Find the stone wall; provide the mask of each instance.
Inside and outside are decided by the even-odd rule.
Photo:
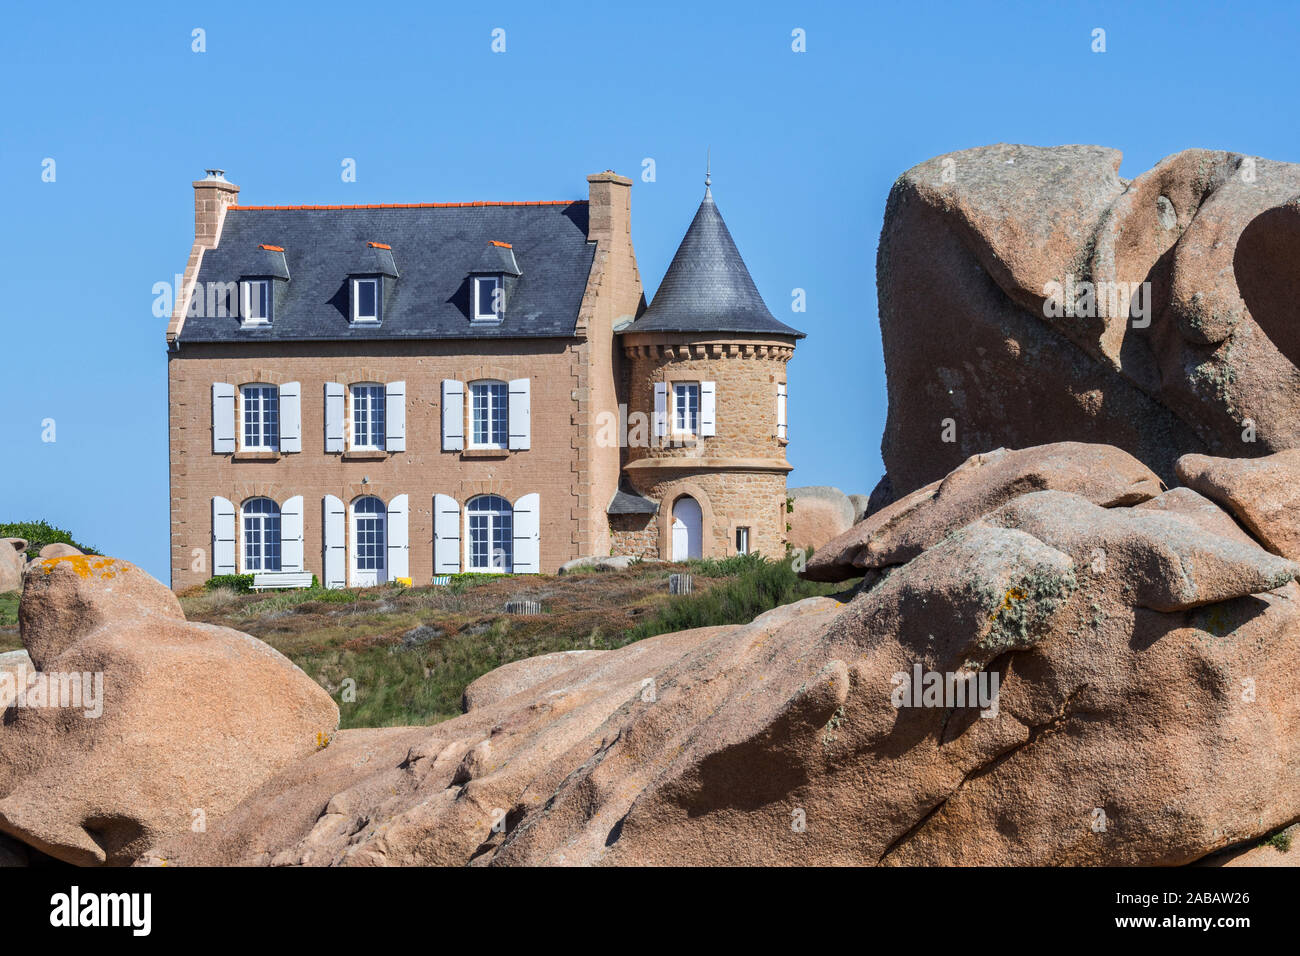
[[[409,494],[410,573],[414,584],[427,584],[432,576],[432,500],[435,493],[449,494],[462,504],[476,493],[498,493],[512,502],[533,491],[541,495],[541,570],[548,572],[587,551],[579,526],[581,489],[576,484],[575,416],[576,340],[457,341],[453,342],[277,344],[274,356],[253,345],[188,345],[169,354],[172,586],[179,589],[203,583],[211,574],[211,497],[219,495],[238,505],[249,497],[266,496],[280,503],[297,494],[304,497],[306,570],[322,574],[322,499],[328,493],[348,504],[359,495],[372,494],[386,501],[399,494]],[[441,381],[448,378],[466,382],[481,378],[531,379],[531,448],[518,451],[443,451],[441,433]],[[212,384],[284,383],[294,380],[302,385],[302,452],[247,457],[212,452]],[[354,457],[324,451],[324,382],[348,384],[363,381],[406,382],[406,451]]]
[[[736,553],[736,528],[750,527],[749,549],[774,558],[785,555],[785,475],[792,469],[785,457],[786,439],[777,437],[777,385],[786,383],[786,365],[794,351],[793,339],[776,336],[686,336],[657,333],[624,334],[624,393],[633,435],[638,415],[653,423],[655,382],[666,382],[671,396],[673,382],[716,382],[716,435],[675,437],[654,439],[652,426],[648,429],[649,443],[628,445],[625,469],[629,484],[639,493],[660,503],[660,513],[652,519],[657,554],[645,554],[650,529],[616,534],[615,552],[670,558],[672,510],[676,499],[686,493],[698,500],[704,517],[703,557],[724,557]]]

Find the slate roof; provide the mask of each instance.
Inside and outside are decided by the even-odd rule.
[[[633,491],[627,490],[621,485],[613,495],[607,509],[607,514],[613,515],[628,514],[656,514],[659,507],[657,503]]]
[[[472,271],[479,274],[490,273],[502,273],[507,275],[518,276],[522,275],[512,247],[495,240],[486,244]]]
[[[764,303],[715,204],[710,190],[706,189],[705,196],[648,308],[636,320],[619,331],[623,334],[648,331],[766,333],[802,338],[804,334],[777,320]]]
[[[281,246],[290,277],[277,301],[271,326],[242,330],[237,316],[187,316],[178,341],[195,342],[572,337],[596,247],[587,241],[588,202],[450,204],[409,206],[297,207],[232,206],[227,209],[219,247],[205,252],[198,278],[200,291],[213,282],[236,282],[267,255],[262,245]],[[515,281],[502,323],[470,325],[470,277],[491,241],[509,242],[524,273]],[[348,275],[362,263],[388,264],[369,241],[389,245],[393,272],[391,301],[386,288],[383,322],[378,326],[353,328],[349,323]]]

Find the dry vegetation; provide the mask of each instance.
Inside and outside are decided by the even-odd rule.
[[[392,586],[355,590],[242,594],[228,589],[195,590],[180,597],[188,619],[232,627],[262,639],[292,659],[339,701],[343,727],[428,724],[460,714],[461,693],[469,682],[497,666],[528,656],[569,649],[612,649],[654,634],[709,624],[743,623],[771,607],[840,588],[801,581],[786,562],[766,562],[754,557],[721,561],[634,565],[627,570],[519,577],[458,576],[448,587],[404,588]],[[16,625],[16,596],[0,596],[0,651],[21,648]],[[693,573],[695,594],[678,598],[668,594],[668,574],[681,571]],[[540,600],[544,613],[524,616],[505,613],[506,602],[519,599]],[[347,678],[355,682],[355,702],[343,699]]]

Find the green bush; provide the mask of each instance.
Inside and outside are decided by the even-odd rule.
[[[213,590],[224,588],[241,593],[251,593],[253,588],[254,574],[226,574],[213,576],[204,583],[205,590]]]
[[[761,554],[753,552],[746,554],[737,554],[721,559],[703,559],[690,562],[691,572],[702,577],[714,578],[721,577],[733,577],[755,572],[767,564]]]
[[[29,543],[27,554],[29,558],[37,558],[42,547],[54,543],[62,543],[70,545],[87,554],[100,554],[94,548],[76,541],[68,532],[50,525],[44,521],[26,521],[20,522],[0,523],[0,538],[12,537],[26,539]]]
[[[826,595],[844,590],[852,584],[823,584],[804,580],[795,573],[789,561],[768,561],[757,555],[742,555],[714,562],[710,569],[726,569],[726,573],[705,576],[729,576],[729,580],[705,590],[675,599],[626,633],[626,643],[665,633],[707,626],[747,623],[760,614],[773,608],[809,597]]]

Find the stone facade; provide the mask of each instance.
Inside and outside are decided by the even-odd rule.
[[[214,573],[217,499],[240,504],[263,496],[279,503],[302,496],[302,569],[323,576],[327,501],[336,498],[347,508],[362,495],[388,501],[406,495],[410,580],[421,585],[447,569],[435,558],[435,495],[447,495],[463,508],[474,495],[497,494],[511,502],[536,494],[540,505],[539,571],[552,572],[575,557],[609,554],[671,559],[674,505],[686,494],[697,500],[703,519],[699,549],[706,558],[736,553],[738,528],[747,529],[748,549],[773,557],[784,553],[786,461],[776,399],[795,343],[791,336],[752,334],[696,334],[625,331],[646,306],[630,235],[630,180],[607,171],[588,177],[588,239],[596,248],[572,338],[186,343],[180,335],[203,255],[220,244],[222,223],[239,190],[219,175],[195,183],[195,241],[168,332],[172,587],[181,589],[200,584]],[[481,379],[530,383],[531,441],[525,450],[444,450],[442,381],[470,382]],[[301,400],[301,451],[214,451],[214,382],[234,388],[236,422],[242,421],[242,385],[298,383]],[[326,384],[404,383],[405,439],[402,451],[326,451]],[[622,410],[654,422],[655,384],[715,383],[716,434],[655,437],[652,426],[626,445],[609,439],[608,421]],[[655,514],[607,514],[618,490],[649,498]],[[235,521],[235,555],[244,555],[242,521]],[[470,402],[464,402],[465,434],[469,435]]]
[[[678,333],[635,333],[623,335],[624,383],[629,422],[655,418],[655,384],[663,382],[670,397],[675,383],[714,382],[716,408],[715,435],[674,434],[671,398],[667,403],[668,423],[663,436],[649,435],[645,445],[628,444],[624,472],[633,490],[660,505],[658,514],[637,529],[619,533],[619,546],[644,555],[649,537],[655,537],[656,556],[671,557],[671,527],[674,504],[683,494],[695,498],[704,516],[702,557],[723,557],[737,553],[736,528],[749,528],[748,549],[774,558],[785,554],[785,477],[792,467],[784,456],[787,439],[778,434],[778,386],[786,386],[786,366],[795,349],[792,340],[776,336],[740,335],[713,336]]]

